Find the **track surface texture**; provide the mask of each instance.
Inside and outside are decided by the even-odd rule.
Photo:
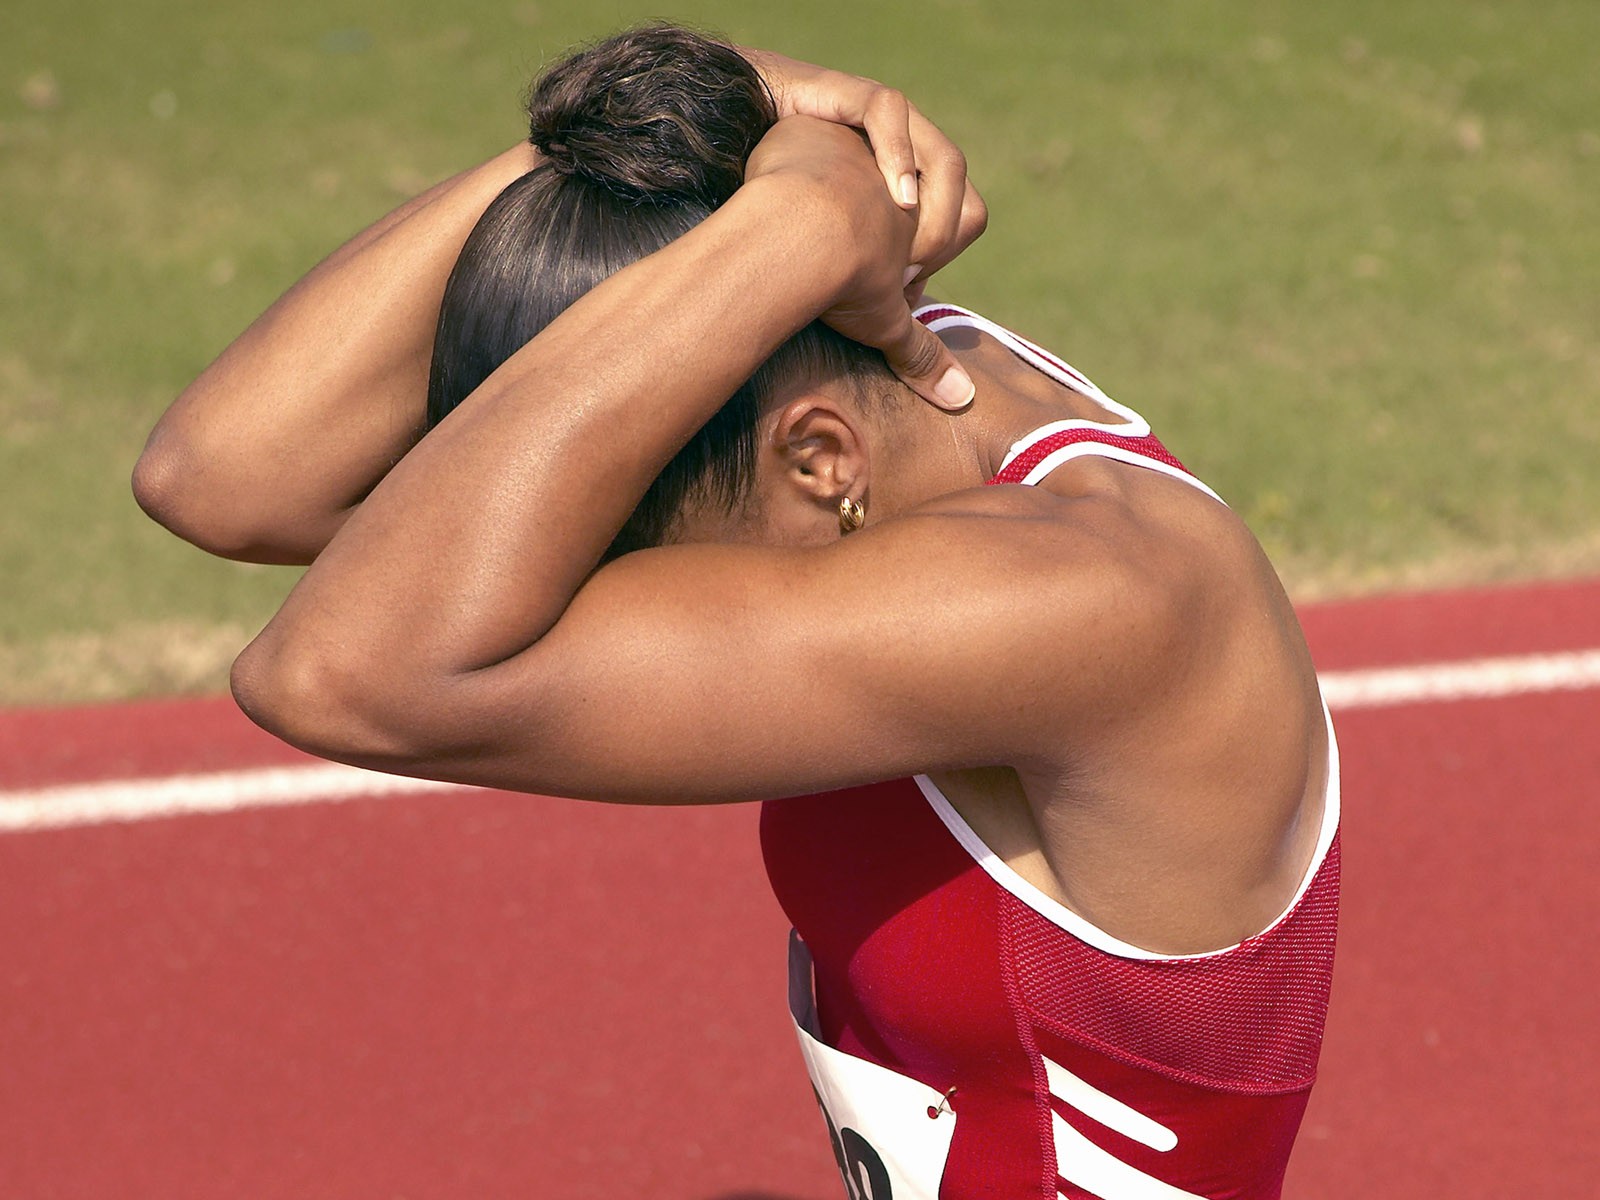
[[[242,1197],[268,1198],[649,1197],[653,1200],[821,1200],[841,1190],[783,1010],[785,925],[761,878],[753,808],[638,810],[470,790],[364,795],[361,780],[338,788],[219,699],[0,714],[0,1198]],[[1344,760],[1345,903],[1334,998],[1322,1068],[1284,1193],[1293,1200],[1591,1196],[1596,1162],[1595,849],[1600,829],[1600,678],[1490,668],[1488,686],[1444,682],[1444,698],[1333,701]],[[1302,614],[1321,671],[1354,687],[1378,668],[1545,655],[1569,667],[1600,646],[1600,582],[1398,597],[1311,607]],[[161,803],[187,786],[227,811],[175,815]]]

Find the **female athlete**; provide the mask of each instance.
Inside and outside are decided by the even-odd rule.
[[[141,503],[172,529],[214,552],[272,561],[316,561],[233,671],[238,702],[272,732],[328,758],[433,778],[629,804],[763,801],[762,840],[773,887],[793,922],[790,1007],[847,1188],[854,1198],[1095,1197],[1122,1200],[1276,1196],[1316,1066],[1328,993],[1338,886],[1337,758],[1307,649],[1277,576],[1240,520],[1161,446],[1142,419],[1034,344],[953,304],[915,303],[928,276],[980,233],[985,216],[955,151],[902,97],[877,85],[655,26],[606,41],[547,72],[531,99],[532,141],[421,196],[355,239],[293,288],[184,393],[155,431],[134,480]]]

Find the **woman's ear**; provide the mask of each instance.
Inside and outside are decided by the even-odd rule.
[[[779,489],[835,513],[842,498],[861,500],[868,486],[869,455],[858,417],[824,395],[814,393],[785,404],[778,412],[770,443],[780,471]]]

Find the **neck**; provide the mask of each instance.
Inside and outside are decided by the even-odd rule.
[[[945,413],[908,394],[904,418],[896,424],[891,452],[873,456],[882,465],[874,472],[873,507],[879,516],[891,516],[941,495],[983,485],[996,474],[1014,442],[1043,423],[1075,416],[1103,419],[1105,412],[1040,374],[992,339],[969,329],[956,329],[940,336],[950,345],[974,379],[977,391],[974,403],[961,413]]]

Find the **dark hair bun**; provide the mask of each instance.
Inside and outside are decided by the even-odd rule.
[[[561,174],[585,179],[632,201],[693,200],[715,209],[741,185],[746,159],[777,117],[773,100],[756,70],[731,47],[674,25],[649,25],[617,34],[548,68],[535,83],[529,97],[530,141]]]

